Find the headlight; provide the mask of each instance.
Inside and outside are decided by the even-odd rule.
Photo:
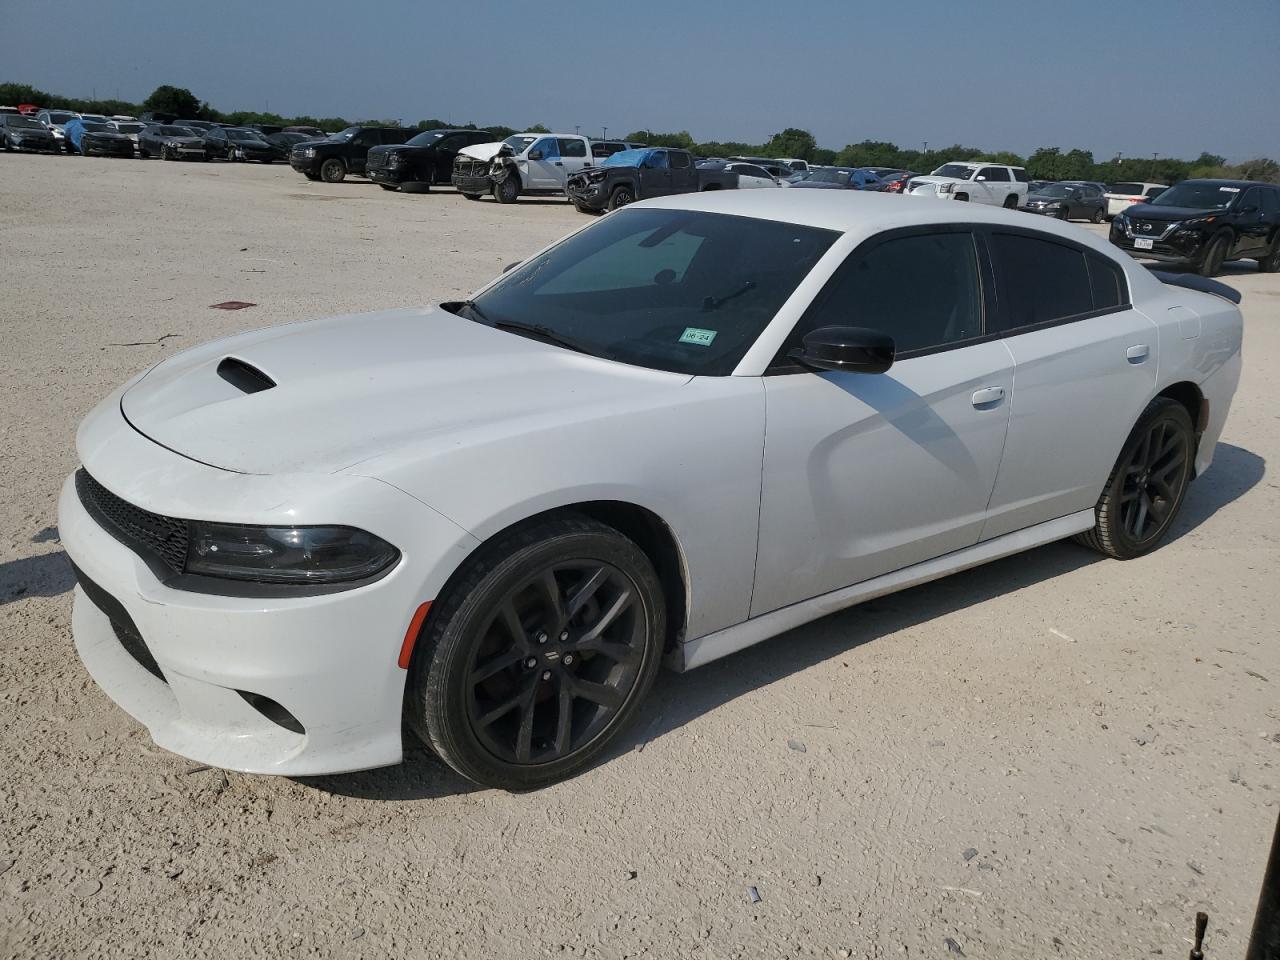
[[[306,158],[313,158],[315,155],[315,149],[312,147],[305,147],[302,152],[302,156]]]
[[[393,167],[399,167],[404,161],[404,156],[393,152],[388,159],[388,166]]]
[[[1065,205],[1060,201],[1055,201],[1048,203],[1042,205],[1052,209],[1060,209]]]
[[[1216,220],[1216,216],[1207,216],[1205,217],[1195,218],[1184,221],[1177,225],[1177,229],[1195,228],[1207,225],[1212,223]]]
[[[371,533],[348,527],[303,526],[297,527],[265,527],[191,521],[185,572],[232,579],[275,583],[326,584],[363,579],[384,571],[400,557],[397,549]]]
[[[944,194],[949,194],[954,192],[955,185],[952,183],[942,183],[937,185],[937,193],[941,195]]]

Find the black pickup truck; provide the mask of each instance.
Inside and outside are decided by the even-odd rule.
[[[418,134],[403,144],[378,146],[367,151],[366,175],[387,190],[403,189],[426,191],[434,184],[450,184],[458,151],[464,147],[493,141],[495,135],[483,130],[451,129],[435,129]]]
[[[580,212],[591,213],[617,209],[634,201],[669,195],[724,189],[738,188],[738,175],[732,171],[698,169],[691,154],[685,150],[670,148],[643,148],[620,151],[605,159],[597,166],[585,169],[569,178],[566,187],[566,194]]]
[[[325,139],[298,144],[292,148],[289,159],[292,168],[310,179],[334,183],[342,181],[348,174],[365,175],[367,155],[371,148],[384,144],[403,144],[418,131],[410,128],[392,127],[370,127],[352,126]]]

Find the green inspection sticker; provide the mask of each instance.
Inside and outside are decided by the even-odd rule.
[[[704,346],[710,346],[717,335],[717,331],[699,328],[690,327],[685,329],[677,342],[693,344]]]

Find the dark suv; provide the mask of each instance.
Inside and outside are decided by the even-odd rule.
[[[1190,265],[1202,276],[1215,276],[1225,261],[1254,258],[1263,272],[1280,271],[1280,186],[1256,182],[1228,180],[1187,180],[1172,186],[1148,202],[1130,206],[1112,221],[1110,241],[1136,257]]]
[[[371,148],[385,144],[404,144],[416,131],[409,128],[351,126],[323,140],[295,145],[290,154],[290,165],[311,180],[321,180],[332,183],[341,182],[348,174],[365,175],[367,154]]]
[[[495,141],[494,134],[483,130],[436,129],[420,133],[402,144],[376,146],[367,151],[366,175],[385,189],[394,190],[402,186],[426,190],[433,184],[450,184],[457,152],[467,146]]]

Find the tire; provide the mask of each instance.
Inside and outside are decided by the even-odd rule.
[[[139,149],[139,157],[143,159],[147,159],[151,156],[148,151],[140,146]]]
[[[482,194],[468,193],[461,194],[468,200],[477,201],[481,199]]]
[[[406,708],[409,727],[459,774],[482,785],[509,790],[533,789],[564,779],[592,762],[629,723],[657,675],[665,634],[665,610],[660,583],[641,548],[611,527],[572,513],[528,524],[484,547],[456,573],[432,609],[416,647],[407,679]],[[587,594],[574,614],[565,616],[579,589]],[[593,627],[613,636],[589,638]],[[555,586],[555,602],[546,586]]]
[[[1105,218],[1106,219],[1104,211],[1102,208],[1096,208],[1090,219],[1093,224],[1101,224]]]
[[[635,201],[634,191],[631,187],[624,185],[618,185],[610,194],[607,206],[608,211],[614,211]]]
[[[521,191],[521,186],[518,176],[514,174],[510,174],[499,183],[495,183],[493,187],[494,198],[500,203],[508,204],[517,202]]]
[[[1203,277],[1211,277],[1216,276],[1225,261],[1230,242],[1229,234],[1219,233],[1212,238],[1196,270],[1197,274]]]
[[[1196,439],[1190,415],[1183,405],[1168,398],[1158,397],[1149,404],[1128,437],[1095,508],[1095,528],[1073,538],[1078,542],[1115,559],[1127,560],[1141,556],[1156,548],[1164,538],[1178,514],[1191,478],[1196,448]]]
[[[320,178],[319,174],[308,172],[304,172],[304,176],[310,181],[320,181]]]
[[[1065,207],[1055,214],[1055,218],[1061,221],[1065,222],[1069,220],[1069,210]]]
[[[1280,272],[1280,232],[1273,238],[1270,251],[1267,256],[1256,258],[1259,271],[1265,273],[1273,273]]]
[[[401,192],[406,193],[430,193],[430,183],[423,181],[410,181],[400,185]]]
[[[341,182],[345,179],[347,171],[345,163],[339,158],[329,158],[323,162],[319,174],[319,178],[327,183],[336,183]]]
[[[1009,194],[1004,200],[1002,205],[1006,209],[1016,209],[1018,205],[1018,199],[1016,194]]]

